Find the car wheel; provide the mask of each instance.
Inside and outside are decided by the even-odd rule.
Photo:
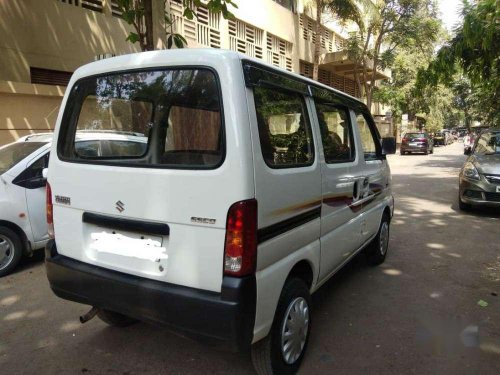
[[[293,278],[286,282],[280,296],[273,324],[270,332],[267,337],[252,345],[252,361],[256,372],[260,375],[285,374],[295,374],[299,368],[305,354],[310,334],[311,324],[311,311],[310,313],[311,299],[307,285],[301,279]]]
[[[461,199],[460,194],[459,192],[458,201],[459,205],[459,209],[463,211],[470,211],[472,207],[470,204],[464,203]]]
[[[23,251],[23,247],[22,242],[18,235],[11,229],[6,227],[0,226],[0,277],[4,276],[12,272],[13,269],[17,266],[20,261],[22,257]]]
[[[124,327],[129,326],[138,322],[138,320],[129,317],[122,314],[102,309],[96,314],[101,320],[109,325],[117,327]]]
[[[386,257],[389,244],[390,226],[390,219],[388,214],[384,214],[382,218],[379,230],[376,236],[368,246],[365,251],[367,258],[368,262],[372,265],[378,265],[384,262]]]

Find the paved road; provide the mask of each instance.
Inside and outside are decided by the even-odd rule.
[[[393,221],[390,250],[386,263],[378,268],[370,268],[361,255],[314,295],[313,332],[308,353],[301,370],[301,374],[500,374],[500,215],[488,211],[470,214],[459,212],[457,205],[457,172],[464,158],[461,154],[461,143],[435,149],[435,155],[390,156],[397,213]],[[15,274],[0,280],[0,373],[5,374],[224,374],[253,374],[249,356],[220,352],[167,331],[143,323],[124,329],[109,328],[97,319],[81,326],[77,317],[86,311],[87,307],[57,299],[49,290],[41,257],[26,262]],[[478,300],[487,301],[488,307],[478,306]]]

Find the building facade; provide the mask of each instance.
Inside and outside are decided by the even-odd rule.
[[[125,40],[132,28],[120,16],[116,0],[22,0],[22,1],[0,1],[0,31],[5,37],[0,40],[0,146],[24,135],[53,129],[63,94],[71,73],[81,65],[109,56],[138,52],[140,47]],[[184,19],[182,0],[153,0],[154,25],[154,39],[156,48],[165,48],[165,34],[162,13],[164,2],[175,21],[174,30],[186,38],[189,48],[219,48],[235,50],[282,68],[312,78],[315,43],[321,43],[322,56],[319,73],[319,81],[354,96],[360,97],[353,76],[354,66],[345,53],[346,35],[331,22],[321,28],[320,36],[315,34],[314,10],[309,8],[307,0],[237,0],[238,8],[233,10],[236,19],[228,20],[201,7],[196,10],[197,16],[192,20]],[[388,123],[385,114],[385,109],[376,104],[372,108],[383,134]],[[389,78],[388,72],[378,72],[377,79]]]

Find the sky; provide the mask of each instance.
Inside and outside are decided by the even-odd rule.
[[[457,23],[461,20],[460,12],[462,8],[462,0],[438,0],[440,10],[441,14],[441,18],[446,28],[451,32],[456,23]]]

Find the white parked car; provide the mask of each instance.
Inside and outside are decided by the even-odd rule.
[[[331,88],[232,51],[187,49],[126,55],[89,64],[76,70],[69,84],[57,122],[48,175],[47,213],[52,240],[46,246],[46,269],[51,288],[59,297],[94,306],[81,320],[86,321],[96,315],[109,324],[122,327],[141,319],[228,344],[231,349],[251,349],[255,367],[260,374],[295,373],[303,358],[309,337],[311,294],[360,251],[365,251],[371,264],[383,263],[388,249],[389,227],[393,212],[390,171],[385,155],[395,151],[394,138],[381,139],[366,105],[356,99]],[[147,140],[147,148],[93,156],[78,151],[78,135],[97,126],[110,132],[119,129],[141,133]]]
[[[26,136],[13,143],[0,147],[0,277],[10,273],[16,266],[24,254],[30,255],[33,251],[44,247],[48,239],[45,206],[46,195],[45,191],[46,179],[42,176],[43,170],[47,167],[52,133]]]
[[[36,250],[44,247],[49,238],[47,230],[46,209],[46,179],[43,172],[48,166],[49,154],[53,133],[44,133],[26,136],[10,144],[0,147],[0,277],[9,274],[16,266],[24,255],[30,255]],[[120,152],[128,148],[145,148],[147,140],[132,133],[103,132],[93,131],[80,133],[77,140],[77,148],[80,152],[90,156],[104,155],[111,152],[111,148]]]

